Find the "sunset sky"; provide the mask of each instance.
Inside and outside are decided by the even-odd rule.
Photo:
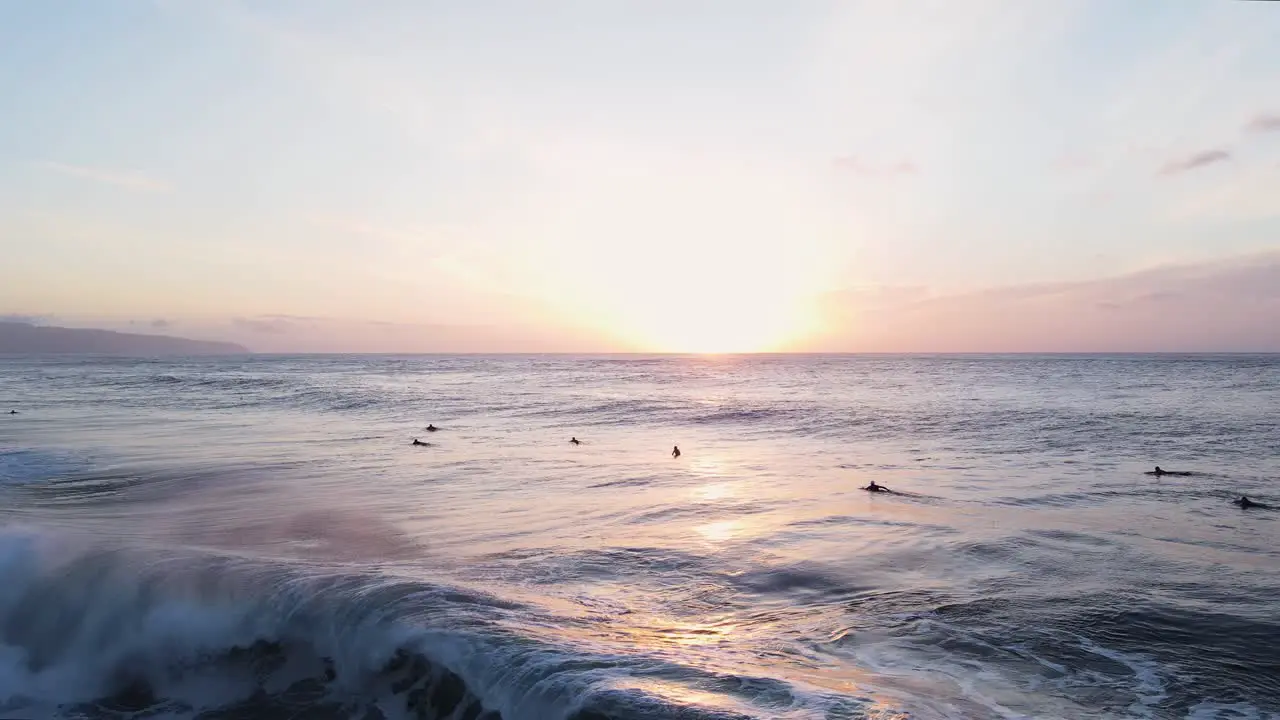
[[[51,0],[0,5],[0,314],[44,322],[233,340],[260,351],[945,351],[1280,350],[1280,5],[1194,0],[986,0],[545,2]]]

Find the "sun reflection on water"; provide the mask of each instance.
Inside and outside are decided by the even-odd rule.
[[[696,475],[709,478],[722,478],[725,474],[726,468],[726,464],[724,460],[716,456],[710,455],[701,455],[689,458],[686,469]]]
[[[663,698],[679,708],[691,706],[710,709],[715,708],[730,714],[747,715],[752,709],[728,695],[708,692],[674,681],[648,677],[632,677],[612,683],[617,690],[630,690],[642,692],[655,697]]]
[[[690,492],[695,500],[707,502],[726,499],[738,493],[734,483],[722,482],[714,482],[692,488]]]
[[[697,527],[697,532],[705,539],[712,542],[726,542],[739,536],[743,530],[744,524],[742,520],[725,520],[705,524]]]

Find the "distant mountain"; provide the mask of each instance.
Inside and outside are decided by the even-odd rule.
[[[167,336],[123,333],[103,330],[40,326],[11,322],[0,322],[0,354],[91,354],[135,356],[248,354],[248,349],[232,343],[203,341]]]

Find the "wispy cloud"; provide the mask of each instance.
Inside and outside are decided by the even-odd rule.
[[[146,320],[132,320],[128,321],[128,325],[132,327],[149,327],[153,329],[166,329],[172,327],[175,323],[163,318],[159,318],[148,321]]]
[[[1231,152],[1220,149],[1201,151],[1181,159],[1171,161],[1161,168],[1159,175],[1173,175],[1228,161],[1231,159]]]
[[[331,319],[320,316],[312,316],[285,314],[265,314],[258,316],[260,319],[276,321],[307,323],[323,322]]]
[[[967,294],[922,296],[918,290],[904,289],[895,302],[885,303],[860,291],[834,293],[828,300],[845,332],[842,338],[828,340],[826,345],[807,349],[830,350],[983,352],[1012,351],[1280,351],[1280,255],[1280,250],[1218,261],[1159,267],[1125,275],[1096,280],[997,287]]]
[[[1280,113],[1265,113],[1259,115],[1250,121],[1245,127],[1245,131],[1255,133],[1280,132]]]
[[[292,326],[288,321],[277,318],[260,319],[242,318],[232,318],[231,323],[236,329],[257,333],[275,335],[287,334]]]
[[[170,189],[166,183],[139,172],[114,170],[49,161],[43,161],[36,164],[45,169],[69,176],[93,181],[135,191],[162,192]]]
[[[340,318],[301,318],[293,322],[279,319],[298,316],[282,315],[258,315],[224,320],[209,320],[213,324],[185,323],[205,335],[249,345],[257,352],[275,353],[312,352],[373,353],[504,352],[515,350],[534,352],[613,352],[626,348],[593,332],[581,329],[540,327],[514,322],[487,324],[440,324]]]

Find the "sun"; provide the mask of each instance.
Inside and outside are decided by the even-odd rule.
[[[548,294],[559,297],[557,303],[567,315],[639,352],[725,354],[785,351],[819,330],[821,283],[821,268],[804,255],[769,246],[746,247],[726,241],[700,240],[683,243],[668,243],[659,248],[650,243],[614,250],[607,256],[596,256],[596,262],[560,268],[556,286]]]
[[[597,296],[603,327],[641,351],[716,354],[782,351],[815,330],[815,303],[812,275],[773,257],[769,252],[745,252],[707,243],[686,245],[669,263],[639,258],[613,271]]]
[[[671,152],[620,152],[593,147],[590,152],[566,153],[586,169],[559,179],[558,192],[542,191],[534,219],[518,230],[523,248],[519,284],[578,327],[590,328],[636,351],[674,353],[746,353],[788,350],[820,329],[821,297],[831,288],[842,252],[840,239],[824,210],[823,194],[786,172],[769,172],[746,161],[730,162]]]
[[[667,282],[651,291],[617,295],[612,304],[609,325],[631,344],[645,351],[708,354],[752,353],[784,350],[792,342],[808,334],[812,325],[804,298],[756,285],[743,277],[729,278],[708,275],[678,283]]]

